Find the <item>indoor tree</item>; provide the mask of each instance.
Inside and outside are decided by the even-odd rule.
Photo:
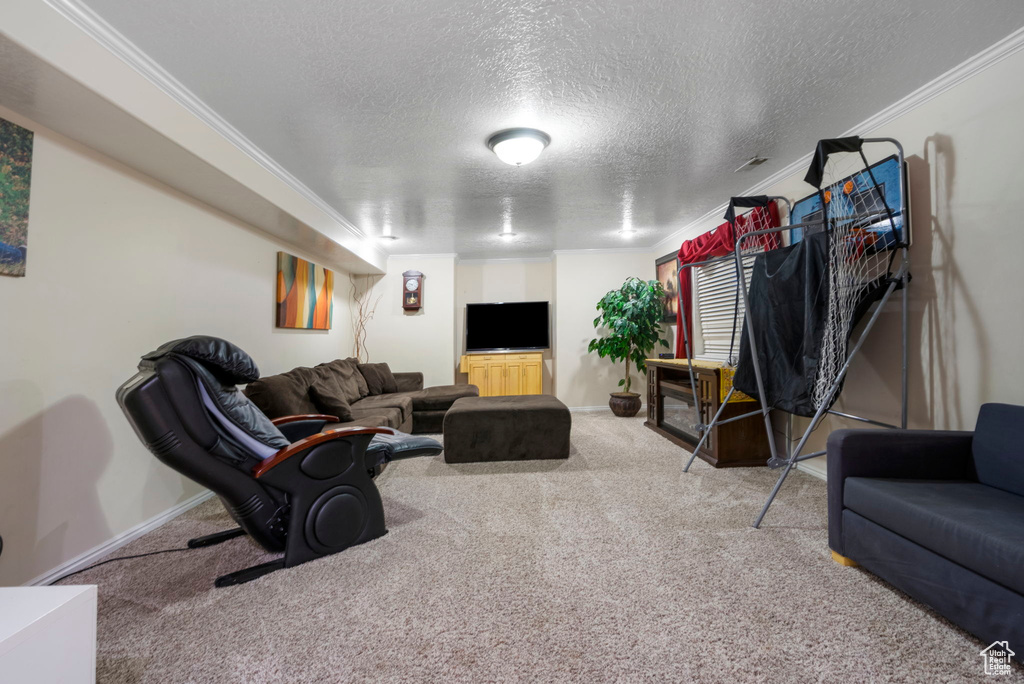
[[[661,283],[656,280],[644,281],[636,277],[629,277],[619,289],[610,291],[595,305],[601,313],[594,321],[594,328],[606,328],[607,334],[590,341],[588,352],[597,352],[601,358],[608,357],[614,362],[624,361],[625,370],[624,377],[617,383],[624,391],[611,394],[610,406],[617,415],[635,415],[640,406],[639,394],[631,392],[631,365],[635,365],[638,372],[643,373],[646,369],[645,360],[658,343],[667,348],[669,343],[661,337],[661,322],[665,292]]]

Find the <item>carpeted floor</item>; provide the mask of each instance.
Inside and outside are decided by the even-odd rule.
[[[379,479],[391,533],[366,545],[237,587],[213,589],[214,577],[267,558],[244,537],[214,547],[109,564],[78,576],[73,582],[100,584],[98,667],[100,682],[299,682],[396,681],[420,682],[649,681],[754,682],[758,681],[955,682],[984,678],[979,651],[984,645],[866,572],[837,565],[828,557],[825,483],[798,472],[790,478],[759,531],[749,527],[776,476],[766,469],[715,470],[698,460],[688,475],[681,472],[682,451],[643,426],[642,418],[618,419],[605,412],[573,414],[573,453],[568,461],[448,465],[440,457],[395,463]],[[117,552],[122,555],[179,546],[190,537],[230,527],[231,520],[213,499]]]

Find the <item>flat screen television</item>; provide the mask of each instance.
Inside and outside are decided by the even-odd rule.
[[[466,304],[466,352],[510,350],[547,349],[550,345],[549,302],[478,303]]]

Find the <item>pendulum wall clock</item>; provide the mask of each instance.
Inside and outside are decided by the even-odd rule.
[[[404,310],[417,310],[421,308],[423,301],[423,284],[424,274],[418,271],[411,270],[403,273],[402,304]]]

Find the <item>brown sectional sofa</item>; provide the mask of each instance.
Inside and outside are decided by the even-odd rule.
[[[423,388],[423,374],[418,372],[392,373],[386,363],[360,364],[354,357],[320,364],[314,368],[300,367],[279,375],[263,377],[245,387],[245,394],[271,419],[292,415],[325,414],[339,417],[339,423],[326,425],[325,429],[354,426],[389,427],[411,433],[441,433],[444,416],[456,399],[480,394],[475,385],[454,385]]]

